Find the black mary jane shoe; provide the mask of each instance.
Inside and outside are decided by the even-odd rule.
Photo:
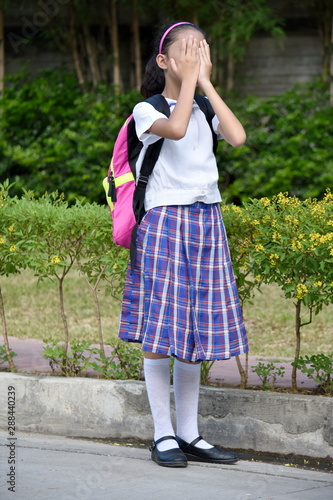
[[[221,450],[215,446],[211,448],[207,449],[197,448],[199,447],[194,446],[202,439],[201,435],[190,443],[185,442],[184,440],[177,436],[176,438],[180,448],[184,453],[189,461],[208,462],[213,463],[226,464],[230,464],[234,463],[238,461],[238,457],[235,453]]]
[[[163,451],[158,451],[157,444],[163,441],[170,439],[177,440],[174,436],[165,436],[155,441],[153,441],[149,449],[151,452],[151,457],[158,465],[168,467],[187,467],[187,459],[185,455],[179,447],[173,448],[169,450]]]

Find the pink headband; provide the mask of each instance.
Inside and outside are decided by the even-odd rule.
[[[161,39],[159,46],[159,54],[163,53],[162,52],[163,46],[163,42],[164,44],[165,39],[170,32],[171,30],[180,25],[189,24],[193,24],[189,22],[177,22],[179,23],[174,24],[166,30]]]

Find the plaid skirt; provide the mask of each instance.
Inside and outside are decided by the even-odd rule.
[[[142,350],[173,356],[193,362],[207,360],[226,359],[248,351],[248,344],[225,231],[219,204],[205,204],[198,202],[192,205],[180,206],[164,206],[153,208],[146,213],[139,227],[137,237],[137,254],[133,269],[129,266],[127,272],[123,299],[119,333],[119,338],[125,341],[142,343]]]

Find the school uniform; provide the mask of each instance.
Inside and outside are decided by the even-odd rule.
[[[221,196],[218,187],[218,172],[213,147],[212,133],[204,114],[194,100],[186,136],[178,141],[165,139],[157,162],[151,175],[146,189],[145,204],[146,213],[138,228],[136,260],[133,269],[129,266],[126,277],[119,332],[119,336],[122,340],[142,343],[142,350],[173,356],[193,362],[206,360],[225,359],[248,351],[248,344],[225,231],[220,209]],[[160,137],[147,132],[156,120],[166,116],[144,101],[133,108],[137,135],[144,145],[136,166],[138,175],[146,148]],[[218,120],[216,116],[213,120],[213,128],[217,134]],[[172,112],[177,101],[167,99]]]

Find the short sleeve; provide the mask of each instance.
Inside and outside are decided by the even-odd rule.
[[[146,102],[140,102],[134,107],[133,114],[135,122],[136,132],[139,139],[141,141],[146,145],[152,144],[153,143],[160,139],[160,137],[154,134],[147,132],[156,120],[162,118],[168,118],[164,114],[158,111],[150,104]]]
[[[212,126],[214,131],[217,135],[217,139],[220,140],[224,139],[223,138],[220,134],[218,130],[219,120],[217,116],[215,115],[212,121]]]

